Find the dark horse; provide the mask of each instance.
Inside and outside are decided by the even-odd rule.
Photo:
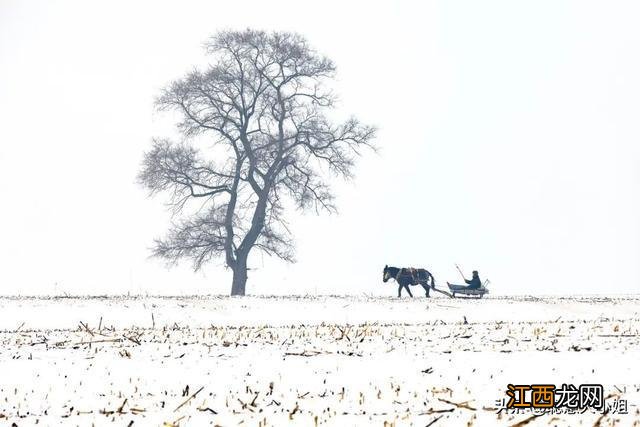
[[[403,287],[412,298],[413,296],[408,286],[420,285],[425,289],[427,298],[429,295],[429,286],[433,288],[435,287],[435,280],[432,274],[427,269],[404,268],[390,267],[385,265],[383,272],[383,282],[386,282],[390,279],[395,279],[398,284],[398,297],[401,297],[401,292]],[[429,281],[432,283],[429,285]]]

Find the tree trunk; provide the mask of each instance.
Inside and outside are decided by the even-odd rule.
[[[268,194],[268,190],[260,197],[253,215],[251,226],[238,248],[236,252],[236,258],[233,264],[233,276],[231,296],[244,296],[245,292],[247,277],[247,261],[249,253],[254,246],[264,227],[265,212],[267,200],[265,194]]]
[[[232,283],[231,296],[245,296],[245,291],[247,279],[247,256],[244,257],[238,257],[233,268],[233,278]]]

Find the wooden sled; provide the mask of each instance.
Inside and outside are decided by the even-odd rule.
[[[449,289],[453,297],[456,297],[456,294],[463,295],[467,297],[481,298],[490,291],[484,286],[474,289],[469,289],[467,286],[461,285],[448,284]]]

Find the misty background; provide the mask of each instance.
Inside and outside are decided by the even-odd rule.
[[[150,2],[0,1],[0,294],[123,293],[179,294],[228,292],[231,273],[220,260],[193,274],[188,262],[169,271],[161,260],[148,259],[153,238],[165,234],[170,217],[159,198],[150,199],[134,180],[151,137],[174,135],[172,116],[154,111],[153,102],[162,87],[207,59],[201,47],[205,39],[220,29],[253,29],[297,31],[338,65],[339,116],[351,115],[379,127],[377,153],[366,153],[355,169],[356,177],[352,182],[335,182],[339,215],[289,214],[296,243],[298,264],[288,265],[255,252],[250,259],[248,294],[317,293],[395,295],[396,285],[381,283],[383,265],[427,267],[440,285],[460,279],[453,263],[491,280],[492,294],[629,293],[640,291],[640,25],[639,2],[544,1],[534,2],[327,2],[308,4],[293,1],[263,2]]]

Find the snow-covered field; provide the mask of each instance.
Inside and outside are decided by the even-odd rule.
[[[0,425],[74,425],[167,426],[236,425],[262,426],[297,425],[314,426],[389,425],[569,425],[640,425],[640,296],[612,297],[517,297],[470,300],[435,298],[311,297],[255,297],[235,298],[213,297],[31,298],[0,298]],[[580,415],[542,415],[497,413],[497,400],[504,398],[507,384],[603,384],[608,401],[627,399],[629,415],[588,412]]]

